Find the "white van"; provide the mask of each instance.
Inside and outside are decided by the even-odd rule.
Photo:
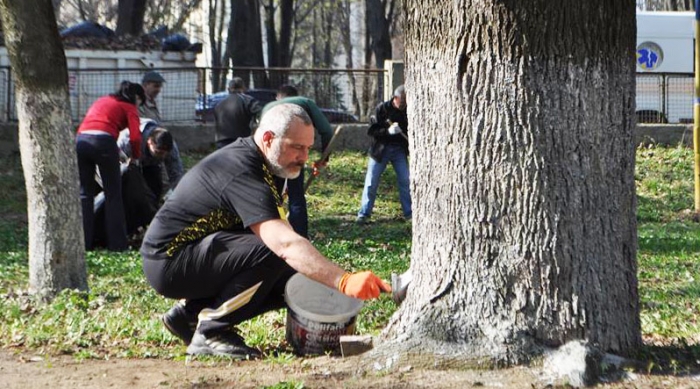
[[[693,115],[694,79],[694,12],[649,12],[637,11],[636,68],[637,75],[636,100],[636,107],[638,122],[672,123],[683,122],[692,122]]]

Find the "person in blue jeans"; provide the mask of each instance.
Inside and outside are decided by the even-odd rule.
[[[368,134],[373,138],[369,152],[370,156],[361,201],[361,205],[356,221],[359,225],[367,223],[371,217],[381,176],[390,162],[397,176],[399,192],[399,198],[405,220],[410,220],[412,216],[412,208],[410,190],[410,177],[408,161],[408,124],[406,110],[406,96],[405,89],[402,84],[394,91],[392,99],[379,104],[376,108],[372,123],[368,130]]]

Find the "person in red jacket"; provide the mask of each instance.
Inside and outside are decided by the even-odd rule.
[[[107,239],[107,249],[113,251],[122,251],[128,248],[125,218],[122,197],[121,176],[117,140],[120,130],[128,127],[134,160],[139,159],[142,141],[139,126],[138,106],[145,100],[145,93],[141,85],[127,81],[122,81],[119,87],[114,93],[100,98],[90,107],[77,131],[76,146],[78,161],[83,222],[86,250],[92,250],[94,242],[94,198],[99,190],[95,177],[96,166],[99,170],[105,199],[105,228]]]

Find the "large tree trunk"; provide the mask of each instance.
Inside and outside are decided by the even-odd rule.
[[[463,362],[522,363],[541,353],[545,347],[557,347],[571,340],[583,340],[605,351],[628,354],[641,345],[637,284],[634,170],[634,89],[635,5],[633,0],[550,1],[446,0],[406,0],[406,80],[411,138],[411,168],[414,211],[412,263],[414,282],[405,301],[386,329],[384,351],[413,355],[454,357]]]
[[[77,162],[70,113],[66,61],[56,23],[51,0],[0,0],[0,12],[5,30],[5,38],[16,83],[17,109],[19,120],[19,142],[27,195],[29,231],[29,255],[30,289],[32,293],[44,299],[49,299],[63,289],[87,290],[87,276],[84,257],[84,243],[78,187]]]

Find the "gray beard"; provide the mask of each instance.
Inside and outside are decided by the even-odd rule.
[[[269,158],[268,159],[269,166],[272,174],[279,177],[287,179],[294,179],[300,176],[301,170],[294,172],[287,171],[285,168],[278,163],[281,153],[281,142],[274,145],[271,149]]]

